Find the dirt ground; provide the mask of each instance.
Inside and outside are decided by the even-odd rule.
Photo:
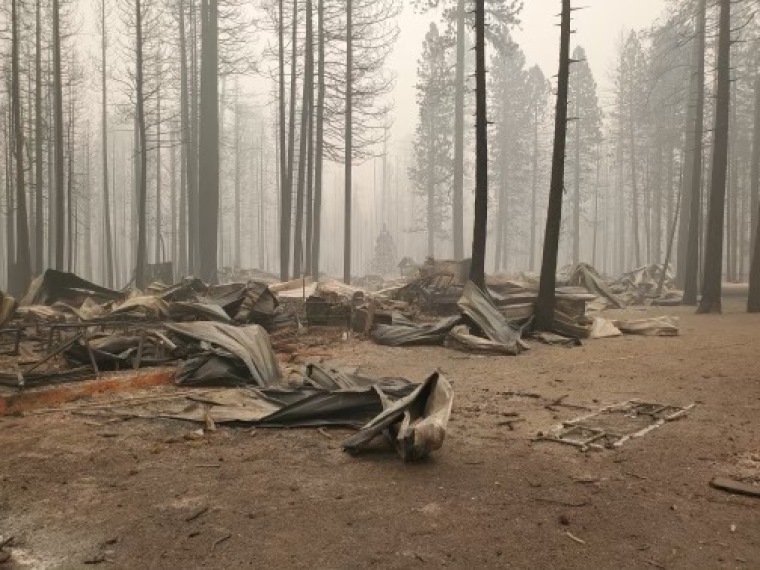
[[[187,436],[198,427],[180,422],[135,420],[113,423],[60,413],[20,418],[0,418],[0,536],[14,538],[8,568],[78,568],[96,564],[111,568],[425,568],[760,568],[760,501],[712,489],[708,482],[717,475],[760,477],[758,315],[745,315],[742,297],[732,293],[721,316],[695,316],[691,308],[628,310],[634,316],[668,313],[681,316],[682,334],[676,338],[629,337],[592,341],[571,349],[536,345],[520,357],[477,357],[440,348],[392,349],[354,340],[334,347],[332,362],[356,366],[369,375],[401,375],[419,381],[437,367],[453,382],[456,395],[450,430],[443,448],[422,464],[404,464],[389,450],[353,458],[340,450],[346,431],[220,429],[197,440]],[[579,408],[549,405],[566,394],[563,404],[594,407],[635,398],[677,405],[698,404],[691,414],[613,450],[583,453],[569,446],[533,440],[537,433],[584,412]],[[542,398],[509,394],[528,391]]]

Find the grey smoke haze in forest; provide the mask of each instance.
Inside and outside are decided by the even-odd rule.
[[[751,0],[730,4],[688,0],[592,0],[568,4],[555,0],[257,0],[3,0],[2,63],[7,87],[0,97],[3,160],[0,273],[3,287],[19,293],[45,266],[71,270],[112,286],[147,285],[160,263],[171,262],[172,279],[193,274],[211,282],[242,269],[257,269],[284,278],[327,275],[348,281],[370,274],[393,274],[401,257],[475,257],[474,274],[539,272],[545,228],[558,230],[557,266],[585,261],[614,276],[642,265],[670,262],[690,304],[704,289],[714,299],[721,277],[733,281],[747,280],[753,266],[760,199],[758,195],[758,39],[760,27]],[[567,101],[557,100],[560,10],[572,9]],[[561,185],[562,197],[547,220],[550,179]],[[567,105],[567,122],[560,129],[554,111]],[[476,108],[487,128],[475,135]]]

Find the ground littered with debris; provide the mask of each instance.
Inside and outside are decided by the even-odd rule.
[[[760,441],[757,419],[760,402],[757,343],[760,316],[744,314],[744,289],[730,289],[723,316],[696,316],[690,307],[651,307],[615,311],[615,317],[639,318],[667,314],[680,316],[680,337],[627,336],[590,341],[572,349],[534,343],[529,353],[518,356],[477,356],[440,347],[391,348],[360,340],[336,341],[327,348],[329,364],[360,367],[358,372],[372,376],[402,376],[421,383],[437,366],[453,384],[456,396],[444,447],[421,463],[404,463],[380,441],[376,451],[352,458],[341,445],[354,431],[337,429],[216,428],[205,433],[199,425],[171,420],[117,420],[60,413],[0,418],[0,537],[2,568],[79,568],[97,564],[110,568],[408,568],[413,567],[608,568],[758,568],[760,564],[760,500],[711,488],[713,477],[760,481]],[[604,405],[635,399],[694,408],[685,416],[614,449],[582,452],[570,446],[534,439],[542,432]]]

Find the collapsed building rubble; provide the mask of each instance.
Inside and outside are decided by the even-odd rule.
[[[347,451],[359,451],[373,434],[385,433],[403,458],[417,458],[440,446],[451,404],[451,386],[445,378],[436,374],[420,385],[398,378],[373,379],[313,366],[283,374],[276,352],[295,352],[304,335],[323,327],[343,330],[343,339],[356,334],[391,347],[435,345],[473,353],[515,356],[529,349],[528,339],[554,345],[576,346],[583,340],[632,334],[670,336],[679,334],[678,319],[667,315],[640,319],[616,319],[600,313],[604,309],[622,309],[630,303],[658,303],[676,296],[672,283],[657,265],[635,271],[611,284],[589,265],[580,264],[564,272],[557,286],[554,333],[531,331],[538,283],[528,275],[515,280],[501,276],[489,277],[485,291],[467,280],[467,262],[427,260],[414,279],[379,282],[373,291],[330,280],[301,279],[283,283],[252,280],[211,286],[191,277],[172,285],[154,283],[144,291],[117,291],[99,286],[72,274],[49,269],[34,281],[20,303],[7,296],[0,296],[0,343],[5,351],[24,357],[16,359],[12,370],[0,371],[0,384],[21,390],[57,381],[75,381],[110,371],[176,365],[176,385],[202,390],[205,395],[166,400],[168,408],[153,412],[154,417],[285,427],[324,425],[340,425],[366,429],[346,444]],[[660,279],[667,285],[663,296],[658,292]]]
[[[283,328],[299,330],[298,320],[266,283],[252,282],[209,286],[196,279],[186,279],[176,285],[153,284],[143,292],[119,292],[100,287],[71,274],[51,270],[36,279],[18,310],[14,301],[3,304],[31,363],[0,374],[0,383],[21,390],[54,382],[80,380],[106,371],[176,364],[176,385],[197,388],[199,392],[179,397],[170,394],[153,402],[154,409],[129,410],[126,415],[273,427],[343,426],[358,429],[364,427],[375,430],[370,421],[391,408],[394,420],[388,423],[386,414],[381,418],[385,428],[371,433],[392,435],[390,443],[405,442],[397,451],[405,459],[419,459],[441,446],[449,413],[440,414],[440,404],[450,411],[453,394],[448,380],[436,374],[435,379],[419,385],[402,378],[370,378],[312,366],[284,377],[270,338]],[[345,298],[363,304],[363,291],[333,282],[315,284],[314,292],[328,303],[341,304]],[[396,413],[395,403],[402,400],[403,412]],[[426,401],[436,402],[428,412]]]

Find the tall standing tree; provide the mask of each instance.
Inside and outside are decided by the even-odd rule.
[[[278,116],[279,122],[279,155],[280,165],[279,169],[280,175],[280,201],[281,205],[280,220],[280,276],[283,281],[287,280],[289,268],[290,206],[290,198],[291,200],[289,181],[287,172],[288,168],[287,156],[288,152],[286,134],[286,110],[285,59],[284,0],[278,0],[277,32],[278,36],[278,67],[279,73],[278,80],[279,94],[278,98],[279,112]]]
[[[217,0],[203,0],[201,11],[201,36],[202,40],[201,59],[200,143],[199,152],[200,193],[199,197],[200,215],[200,277],[208,283],[217,283],[218,226],[219,222],[219,101],[218,83],[219,71],[218,46],[218,9]]]
[[[345,93],[345,153],[344,176],[344,190],[345,194],[344,205],[344,258],[343,277],[346,284],[351,284],[351,232],[352,222],[353,150],[352,146],[353,130],[353,47],[354,40],[353,31],[353,0],[346,0],[346,70]]]
[[[52,0],[53,84],[53,104],[54,138],[53,143],[55,151],[54,158],[54,173],[53,178],[55,186],[54,196],[55,218],[55,232],[50,231],[50,239],[54,241],[55,255],[55,269],[64,270],[65,225],[64,162],[63,107],[63,96],[60,23],[61,19],[60,0]]]
[[[12,73],[11,79],[13,150],[15,160],[16,200],[16,248],[13,285],[14,292],[19,293],[25,290],[31,278],[31,258],[29,246],[29,230],[26,197],[24,157],[24,137],[21,110],[21,103],[19,48],[20,44],[19,25],[19,0],[11,0],[12,49],[11,59]]]
[[[194,237],[190,229],[193,225],[192,218],[194,211],[192,193],[194,189],[192,182],[196,173],[192,144],[193,140],[190,112],[189,85],[190,75],[188,68],[188,50],[185,0],[178,0],[178,40],[179,48],[178,52],[180,72],[179,77],[181,149],[180,220],[180,242],[179,246],[180,262],[180,274],[185,275],[193,265]]]
[[[488,201],[488,131],[486,73],[485,17],[486,13],[484,0],[476,0],[475,12],[476,92],[476,167],[475,216],[472,247],[472,256],[469,279],[485,291],[485,262],[487,235]]]
[[[325,101],[326,90],[325,77],[326,40],[325,35],[325,0],[318,0],[318,29],[317,33],[318,51],[318,61],[317,78],[318,90],[316,108],[316,126],[314,190],[311,268],[312,275],[316,280],[319,276],[321,243],[322,201],[323,177],[324,147]]]
[[[760,312],[760,230],[758,224],[760,220],[760,67],[756,71],[754,86],[755,93],[754,112],[754,129],[751,165],[751,196],[752,212],[754,219],[751,231],[753,247],[752,259],[750,271],[750,286],[748,300],[748,311],[755,313]],[[756,65],[760,64],[759,60]]]
[[[135,0],[134,16],[135,36],[135,78],[136,120],[137,164],[138,175],[137,186],[137,204],[138,226],[135,277],[136,286],[141,290],[146,286],[147,252],[147,146],[144,85],[144,23],[145,13],[143,0]]]
[[[313,98],[314,78],[313,31],[313,11],[312,0],[306,0],[305,7],[306,26],[305,41],[305,65],[304,65],[300,132],[299,141],[299,161],[296,194],[296,202],[293,263],[294,267],[294,276],[301,277],[305,254],[303,228],[304,230],[304,213],[306,194],[307,171],[309,148],[311,144],[309,135],[312,113],[310,105]]]
[[[717,89],[715,115],[712,172],[705,254],[703,284],[703,293],[697,312],[700,314],[721,312],[721,304],[723,268],[723,247],[725,204],[728,163],[728,144],[731,91],[731,0],[720,0],[720,11],[718,35]]]
[[[568,99],[570,67],[571,5],[570,0],[562,0],[560,46],[560,55],[558,80],[551,182],[547,215],[540,285],[535,314],[535,326],[538,330],[549,331],[553,330],[555,299],[557,260],[562,217],[562,213],[568,110]]]
[[[108,145],[108,109],[107,56],[108,39],[106,21],[106,0],[102,0],[100,6],[101,50],[101,89],[102,93],[101,120],[102,137],[101,139],[104,225],[105,241],[105,272],[106,284],[109,288],[114,286],[113,264],[114,264],[113,254],[109,184]]]
[[[42,65],[42,0],[36,0],[35,7],[35,118],[34,136],[35,144],[35,215],[36,213],[34,268],[37,273],[41,273],[44,266],[44,225],[43,221],[44,201],[44,178],[43,165],[44,161],[43,146],[44,141],[43,100]]]

